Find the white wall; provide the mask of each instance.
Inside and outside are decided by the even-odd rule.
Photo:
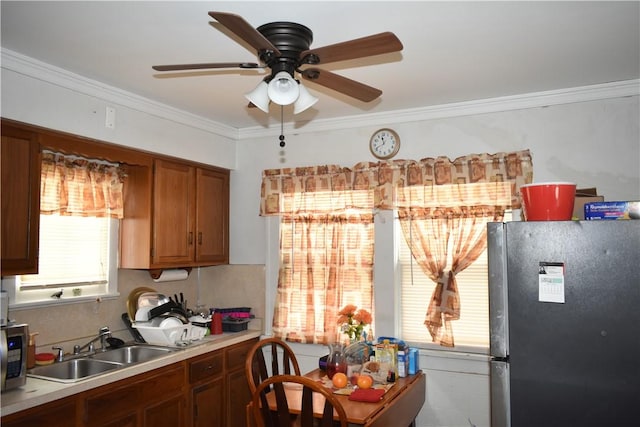
[[[6,58],[3,51],[1,116],[106,141],[233,169],[231,179],[231,264],[265,264],[266,326],[271,308],[277,270],[277,221],[259,217],[260,180],[262,169],[322,164],[353,165],[361,161],[374,161],[368,150],[368,140],[373,131],[383,126],[395,128],[403,140],[398,158],[413,159],[443,155],[453,158],[473,153],[530,149],[533,155],[535,181],[562,180],[574,181],[581,187],[597,187],[606,199],[640,199],[640,168],[639,99],[636,81],[629,97],[602,87],[587,96],[563,98],[557,94],[526,96],[522,98],[446,107],[393,115],[336,121],[337,125],[323,123],[285,129],[286,147],[280,150],[276,131],[236,131],[132,96],[40,64],[18,64],[15,58]],[[421,352],[420,363],[427,373],[427,400],[418,420],[418,426],[489,426],[488,366],[484,356],[428,350]],[[386,245],[376,251],[377,334],[390,335],[396,328],[393,319],[393,262],[378,261],[393,253],[393,247]],[[319,346],[296,346],[304,370],[312,369],[327,350]],[[103,122],[105,107],[117,106],[116,129],[106,129]],[[382,232],[381,241],[390,240],[389,222],[380,224],[376,223]]]

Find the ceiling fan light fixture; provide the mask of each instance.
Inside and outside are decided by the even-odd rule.
[[[299,86],[299,96],[294,105],[294,114],[297,114],[309,108],[315,104],[319,99],[310,94],[306,88],[300,83]]]
[[[275,76],[268,84],[268,97],[275,103],[281,105],[290,105],[298,99],[300,91],[298,82],[286,71],[280,71]]]
[[[251,103],[264,112],[267,113],[269,112],[269,105],[270,101],[268,93],[268,85],[265,81],[261,81],[256,87],[256,88],[249,92],[244,95]]]

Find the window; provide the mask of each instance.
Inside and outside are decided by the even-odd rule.
[[[489,326],[488,275],[487,250],[472,264],[456,276],[461,304],[460,318],[452,323],[456,339],[456,346],[488,348],[489,344]],[[396,237],[398,241],[398,261],[400,272],[400,299],[401,303],[400,318],[402,337],[405,341],[422,344],[431,343],[431,338],[424,322],[428,303],[434,290],[435,283],[426,276],[412,258],[410,250],[403,236],[399,226],[396,226]],[[505,214],[504,221],[510,221],[512,214],[508,210]]]
[[[39,258],[39,274],[23,275],[15,278],[15,288],[14,303],[20,304],[52,301],[52,295],[62,291],[62,299],[85,299],[117,293],[117,268],[118,220],[110,218],[85,217],[50,215],[41,215]]]

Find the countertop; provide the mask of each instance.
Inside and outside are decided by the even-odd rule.
[[[211,335],[189,346],[150,361],[133,365],[114,370],[99,376],[69,384],[28,377],[25,385],[19,388],[3,392],[1,396],[1,414],[4,416],[98,387],[136,375],[156,369],[235,344],[260,336],[262,331],[249,329],[241,332],[226,332],[220,335]]]

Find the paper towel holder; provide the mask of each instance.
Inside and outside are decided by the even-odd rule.
[[[157,280],[165,269],[150,269],[148,271],[152,279]],[[179,269],[187,271],[187,275],[191,274],[192,268],[193,267],[188,267],[180,268],[178,267],[177,269]],[[171,270],[176,269],[176,268],[173,268],[169,270]]]

